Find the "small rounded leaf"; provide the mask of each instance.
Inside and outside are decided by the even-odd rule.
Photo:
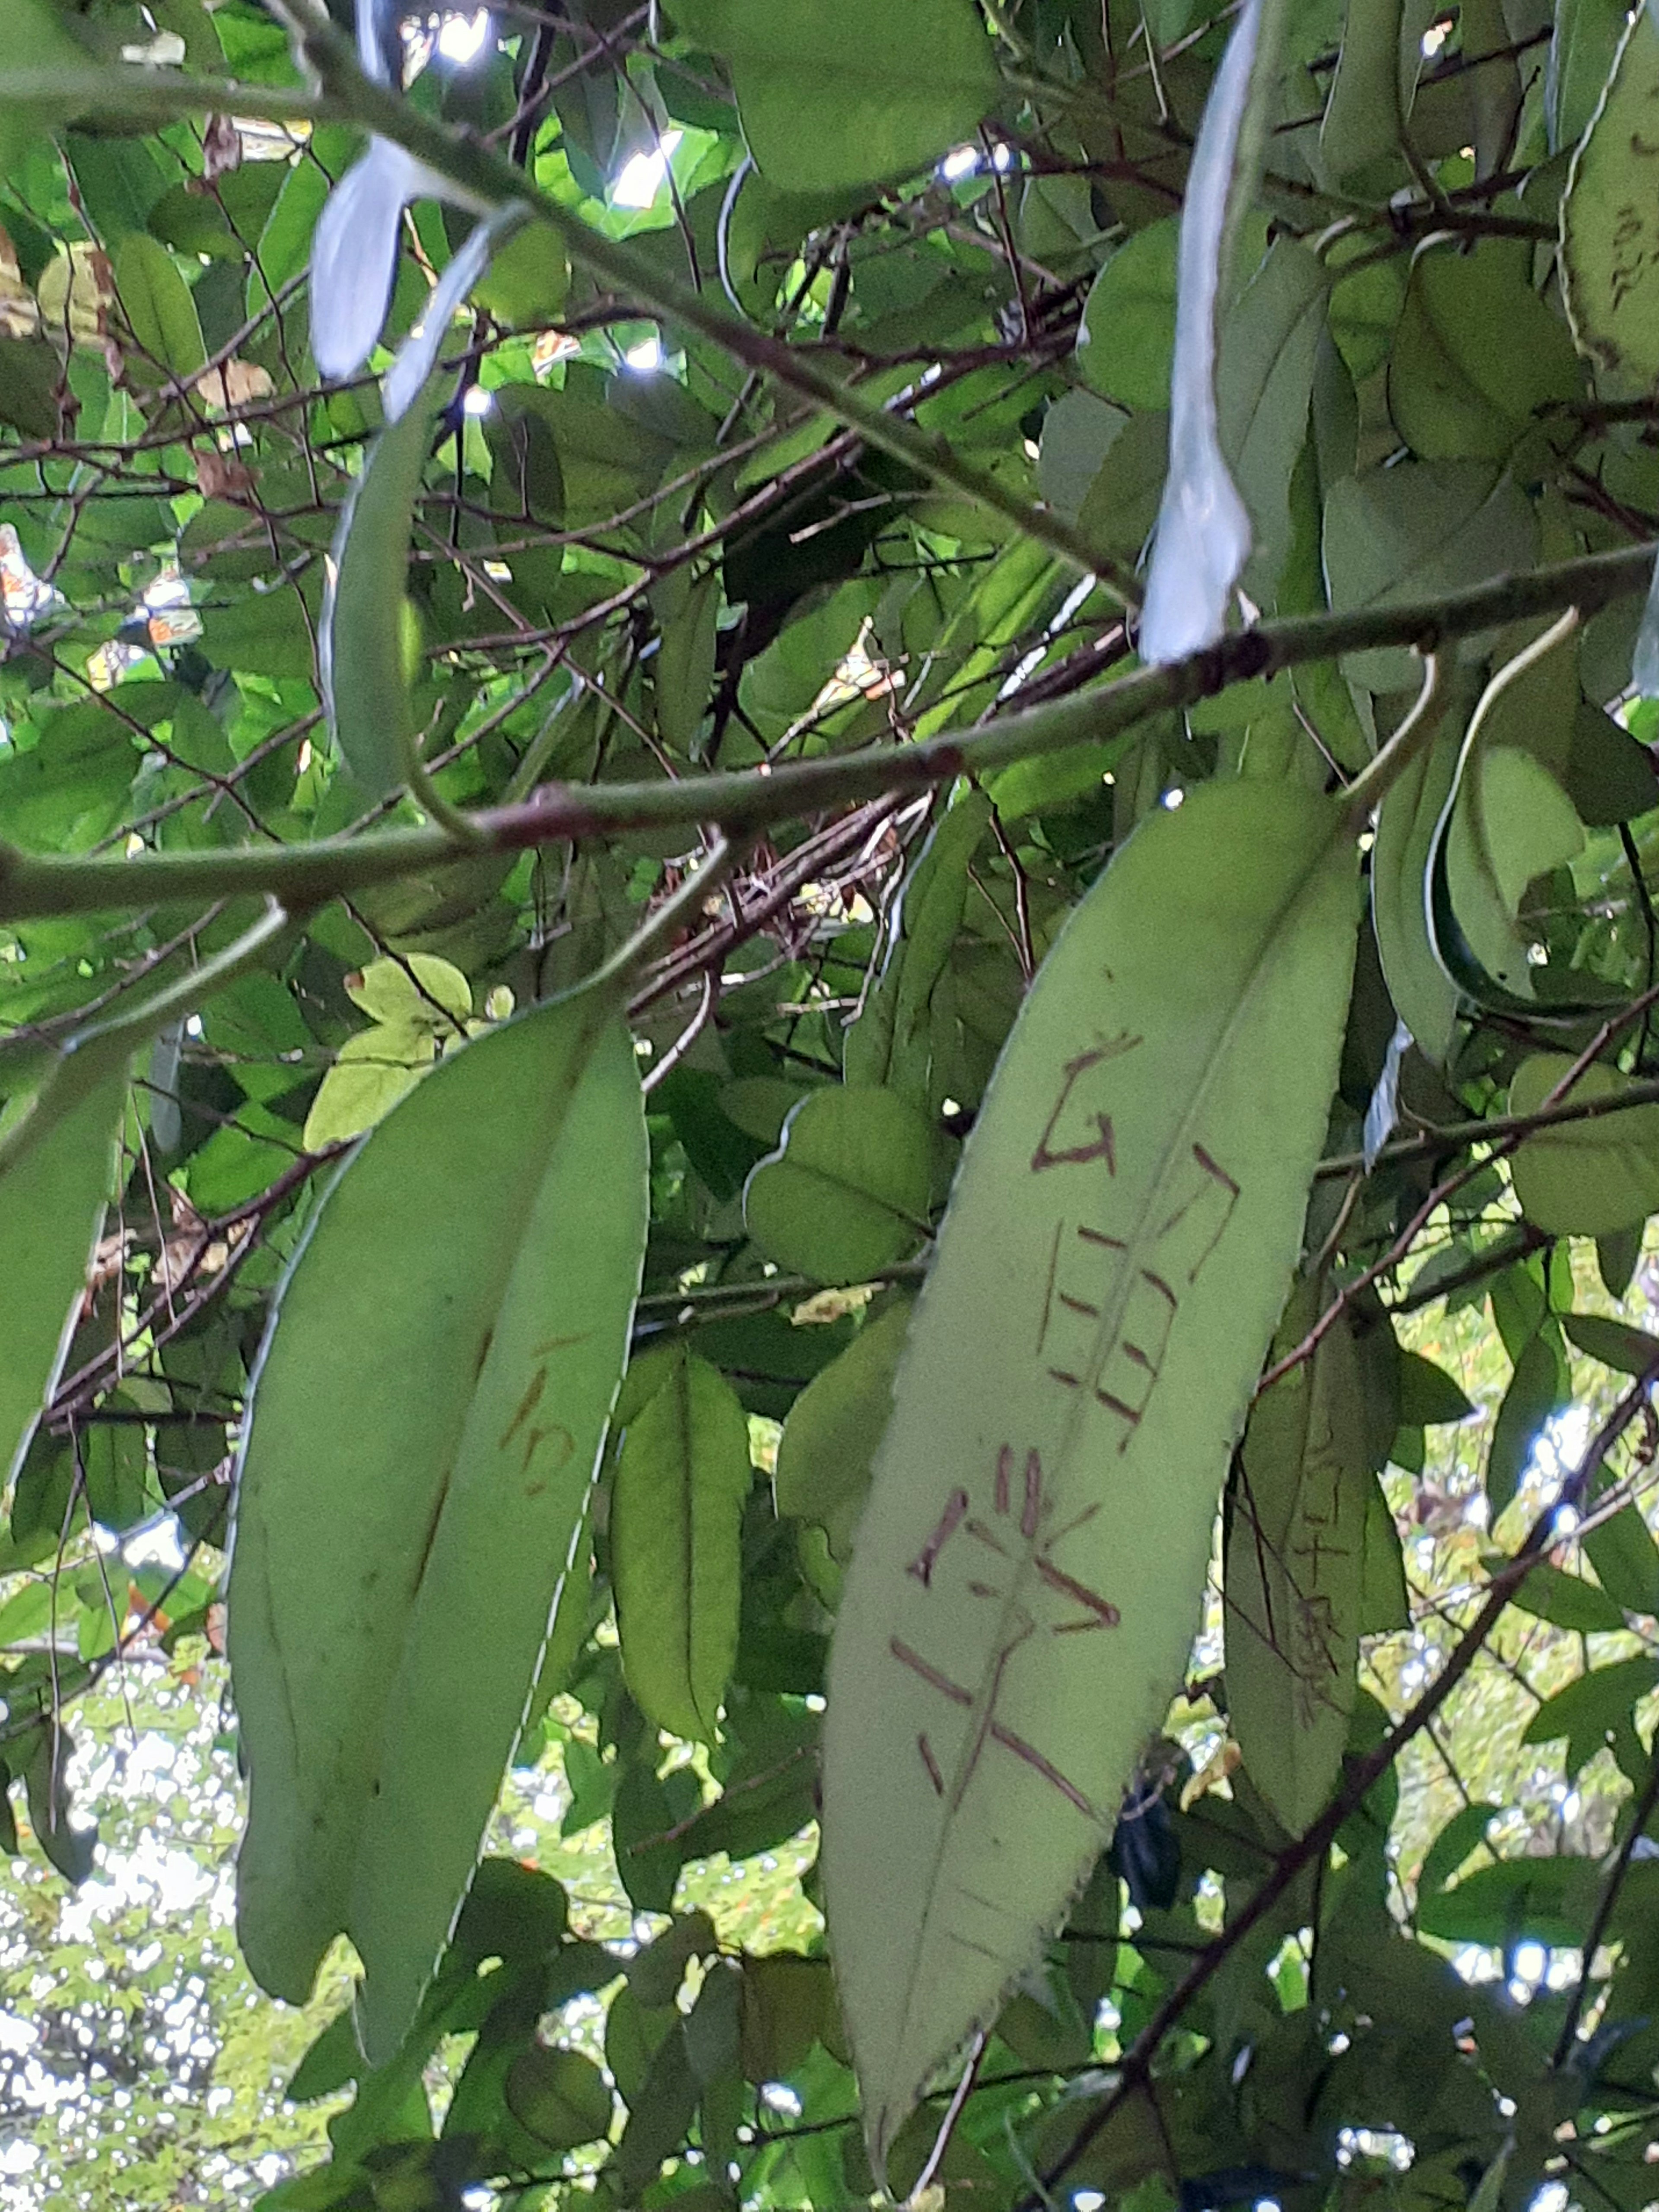
[[[757,1164],[744,1191],[744,1219],[750,1234],[778,1263],[831,1285],[865,1281],[908,1252],[925,1233],[932,1172],[932,1135],[921,1115],[897,1095],[886,1090],[827,1087],[811,1093],[790,1115],[779,1151]]]

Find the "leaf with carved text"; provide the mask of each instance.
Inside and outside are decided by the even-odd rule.
[[[302,2002],[334,1935],[348,1931],[365,1966],[358,2026],[371,2062],[389,2056],[412,2016],[466,1887],[579,1541],[597,1456],[624,1358],[645,1231],[645,1141],[635,1056],[604,990],[560,1000],[487,1034],[441,1065],[377,1126],[332,1187],[290,1269],[258,1370],[239,1477],[228,1635],[252,1805],[238,1868],[238,1932],[252,1971],[273,1993]]]
[[[972,1137],[909,1340],[842,1599],[832,1652],[825,1743],[824,1871],[830,1929],[878,2169],[935,2069],[996,2009],[1106,1843],[1140,1747],[1177,1686],[1200,1608],[1218,1489],[1293,1268],[1338,1061],[1355,941],[1356,857],[1329,803],[1273,782],[1200,788],[1178,812],[1156,811],[1117,855],[1058,941],[1026,1002]]]
[[[1375,1485],[1365,1463],[1363,1399],[1352,1334],[1345,1313],[1321,1340],[1313,1354],[1275,1382],[1255,1405],[1243,1443],[1241,1478],[1231,1500],[1223,1589],[1228,1712],[1248,1770],[1288,1831],[1299,1834],[1318,1814],[1340,1771],[1355,1689],[1368,1513]],[[1291,1300],[1275,1345],[1285,1352],[1299,1343],[1316,1321],[1323,1302],[1319,1283],[1303,1283]]]

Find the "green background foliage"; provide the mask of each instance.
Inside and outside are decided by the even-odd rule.
[[[1659,1826],[1656,958],[1659,461],[1651,167],[1659,27],[1605,0],[1256,0],[1224,15],[1190,0],[669,0],[366,13],[389,66],[362,76],[346,0],[14,0],[0,43],[0,2195],[22,2207],[833,2212],[916,2191],[919,2212],[1646,2207],[1659,2143]],[[1249,517],[1249,554],[1200,651],[1143,668],[1136,620],[1159,521],[1224,478]],[[1189,173],[1234,32],[1257,56],[1208,138],[1225,174]],[[380,343],[346,375],[316,361],[376,308]],[[335,269],[310,270],[319,220],[349,176]]]

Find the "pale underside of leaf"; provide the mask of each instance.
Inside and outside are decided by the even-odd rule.
[[[1178,1684],[1199,1609],[1219,1485],[1291,1273],[1335,1071],[1353,952],[1355,859],[1323,799],[1273,784],[1208,787],[1140,828],[1068,926],[1028,999],[974,1134],[907,1350],[836,1626],[826,1725],[824,1857],[830,1927],[878,2160],[932,2075],[1027,1966],[1109,1837],[1133,1760]]]
[[[580,1532],[603,1431],[623,1363],[644,1242],[645,1146],[635,1054],[607,1000],[587,994],[538,1009],[448,1059],[367,1139],[325,1200],[285,1284],[258,1375],[238,1486],[228,1632],[252,1802],[238,1871],[240,1936],[254,1975],[275,1994],[303,2002],[325,1947],[342,1929],[352,1935],[368,1975],[362,2033],[382,2057],[409,2021],[465,1889]]]

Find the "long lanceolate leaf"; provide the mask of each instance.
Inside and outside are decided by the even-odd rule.
[[[836,1626],[825,1738],[824,1867],[831,1939],[877,2160],[936,2069],[1029,1965],[1108,1838],[1138,1752],[1177,1686],[1199,1613],[1220,1481],[1290,1281],[1336,1072],[1354,945],[1356,858],[1328,802],[1280,784],[1205,787],[1138,830],[1066,929],[1022,1012],[971,1140],[907,1350]]]
[[[1238,220],[1254,191],[1285,0],[1245,0],[1212,89],[1193,159],[1180,231],[1175,350],[1171,384],[1170,466],[1160,508],[1140,627],[1140,654],[1150,665],[1171,661],[1215,641],[1223,632],[1229,596],[1251,550],[1250,520],[1220,449],[1215,386],[1218,313]]]
[[[370,2059],[384,2059],[412,2015],[472,1870],[572,1555],[627,1346],[646,1226],[646,1140],[635,1059],[611,995],[594,989],[538,1009],[447,1060],[370,1134],[331,1190],[290,1271],[258,1372],[238,1486],[228,1635],[252,1800],[238,1872],[240,1938],[253,1973],[273,1994],[302,2001],[331,1939],[349,1932],[366,1969],[359,2027]]]
[[[391,796],[409,781],[414,750],[414,725],[404,648],[404,594],[414,507],[431,439],[431,405],[413,405],[377,438],[342,513],[323,613],[320,660],[325,701],[340,756],[366,793],[377,801]]]
[[[125,1099],[127,1073],[123,1066],[100,1082],[29,1151],[0,1162],[0,1481],[19,1457],[56,1380],[112,1181],[116,1133]]]

